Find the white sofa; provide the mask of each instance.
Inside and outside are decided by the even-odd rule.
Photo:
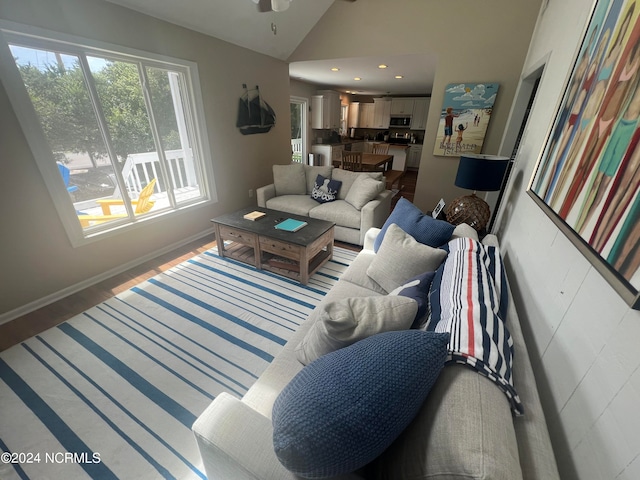
[[[508,307],[505,322],[512,336],[515,355],[513,366],[513,383],[524,408],[524,416],[514,416],[507,396],[492,381],[466,366],[453,364],[445,366],[419,412],[409,426],[387,450],[365,468],[337,477],[345,479],[430,479],[555,480],[559,477],[533,373],[516,311],[507,285]],[[368,276],[369,267],[383,248],[374,253],[374,240],[381,230],[372,228],[366,235],[363,249],[337,283],[242,399],[226,394],[219,395],[192,425],[209,480],[280,480],[300,478],[285,469],[276,456],[273,444],[272,408],[279,394],[302,369],[296,350],[320,316],[324,305],[335,300],[356,297],[388,295],[385,290]],[[452,237],[466,236],[470,229],[456,228]],[[489,235],[483,240],[484,244],[498,245],[495,236]]]
[[[386,189],[382,172],[351,172],[329,166],[310,166],[297,163],[286,165],[273,165],[274,183],[258,188],[256,192],[258,206],[271,209],[328,221],[335,223],[334,238],[339,241],[362,246],[365,234],[369,228],[380,228],[390,213],[392,193]],[[317,175],[342,182],[335,201],[320,203],[311,197]]]

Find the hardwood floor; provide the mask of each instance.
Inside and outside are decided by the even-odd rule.
[[[209,236],[190,243],[182,247],[136,267],[25,315],[17,318],[0,326],[0,351],[4,350],[61,323],[70,318],[146,280],[177,265],[186,260],[215,246],[215,240]],[[408,171],[404,178],[401,191],[394,198],[392,202],[392,208],[402,195],[412,202],[416,184],[417,172]],[[358,251],[360,247],[340,242],[335,242],[336,246]]]
[[[0,326],[0,352],[64,321],[140,283],[145,280],[171,268],[186,260],[215,246],[212,235],[190,243],[182,247],[101,282],[11,321]]]

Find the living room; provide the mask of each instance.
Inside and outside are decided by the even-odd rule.
[[[444,86],[455,81],[498,81],[501,87],[483,152],[502,155],[503,139],[522,80],[544,67],[543,75],[496,228],[532,360],[562,478],[640,478],[640,448],[636,433],[639,427],[635,407],[640,399],[638,382],[640,319],[526,194],[528,183],[545,142],[594,2],[583,0],[560,2],[466,2],[453,8],[442,2],[394,1],[392,16],[387,1],[335,2],[288,61],[341,57],[360,56],[383,52],[415,53],[425,48],[437,49],[439,61],[427,129],[434,139]],[[0,6],[0,19],[193,61],[198,65],[212,161],[213,179],[217,200],[78,247],[72,246],[54,207],[5,86],[0,92],[0,156],[5,159],[2,178],[3,266],[0,311],[5,319],[41,305],[211,233],[210,218],[252,204],[246,192],[271,182],[273,165],[286,163],[290,155],[288,113],[290,97],[288,63],[100,0],[3,0]],[[456,162],[425,154],[421,162],[414,203],[424,211],[431,209],[442,196],[447,202],[463,191],[453,186]],[[235,118],[243,84],[257,84],[276,112],[282,112],[270,134],[244,137],[236,130]],[[384,18],[386,34],[380,33],[380,18]]]

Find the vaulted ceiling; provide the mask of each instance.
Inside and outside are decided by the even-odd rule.
[[[111,2],[187,28],[200,32],[272,57],[286,61],[320,19],[335,1],[356,1],[352,0],[291,0],[290,7],[282,12],[260,12],[254,0],[183,0],[179,2],[172,0],[106,0]],[[431,93],[436,61],[435,56],[427,55],[402,55],[390,57],[337,58],[328,60],[295,62],[290,65],[290,73],[293,78],[333,88],[342,91],[349,90],[363,95]],[[377,67],[385,63],[389,68],[383,70]],[[403,79],[395,79],[398,74]],[[362,77],[357,82],[354,77]],[[334,67],[340,70],[331,71]]]

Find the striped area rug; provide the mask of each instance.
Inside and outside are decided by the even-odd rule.
[[[191,427],[197,417],[219,393],[226,391],[241,398],[354,258],[357,253],[335,247],[333,259],[312,277],[307,286],[235,261],[219,258],[214,248],[0,354],[0,479],[206,479]]]

